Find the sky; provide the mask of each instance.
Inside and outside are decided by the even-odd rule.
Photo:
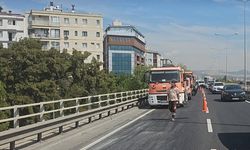
[[[243,41],[244,33],[243,26],[244,22],[243,15],[243,3],[239,0],[51,0],[57,5],[62,5],[64,10],[70,10],[71,4],[76,4],[76,11],[83,12],[88,12],[99,13],[103,15],[104,23],[104,29],[111,24],[113,20],[117,19],[123,22],[123,24],[135,26],[145,37],[146,41],[146,47],[151,50],[157,51],[165,58],[171,59],[176,64],[185,64],[189,69],[196,70],[218,70],[225,71],[226,65],[226,55],[227,53],[228,72],[242,70],[243,68],[243,56],[244,52]],[[49,0],[0,0],[0,5],[6,10],[11,10],[14,12],[22,13],[30,11],[32,9],[40,10],[49,4]],[[250,0],[246,5],[247,51],[247,58],[250,58],[250,53],[248,49],[250,38]],[[250,59],[247,64],[247,69],[250,70]]]

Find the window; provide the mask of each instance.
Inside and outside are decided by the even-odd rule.
[[[91,43],[92,46],[96,45],[94,44],[96,43]]]
[[[100,32],[96,32],[96,37],[100,37]]]
[[[52,38],[59,38],[60,36],[60,30],[58,29],[51,29],[50,34]]]
[[[75,45],[77,45],[77,42],[75,42]]]
[[[16,21],[14,20],[10,20],[12,19],[8,20],[8,25],[16,25]]]
[[[96,20],[97,25],[100,25],[100,20]]]
[[[76,30],[75,32],[75,36],[78,36],[78,32]]]
[[[69,18],[64,18],[64,24],[69,24]]]
[[[131,74],[132,70],[131,54],[127,53],[113,53],[112,56],[112,72],[113,72],[117,74]]]
[[[88,23],[87,19],[82,19],[83,26],[84,25],[86,25]]]
[[[151,73],[150,78],[150,82],[169,82],[173,80],[180,81],[180,75],[179,71],[154,71],[152,72]]]
[[[68,37],[69,35],[69,31],[68,30],[64,30],[64,37]]]
[[[78,20],[79,19],[75,18],[75,24],[78,24]]]
[[[96,48],[100,48],[100,43],[96,43]]]
[[[64,42],[64,48],[67,48],[65,49],[69,48],[69,42]]]
[[[100,55],[97,55],[97,59],[100,60]]]
[[[57,24],[61,21],[60,20],[58,16],[51,16],[51,23],[53,24]]]
[[[3,37],[3,31],[0,31],[0,38]]]
[[[87,43],[82,43],[82,47],[85,48],[87,48]]]
[[[0,20],[0,26],[4,25],[3,24],[3,22],[1,18]]]
[[[82,35],[83,37],[87,37],[88,36],[87,31],[82,31]]]
[[[51,44],[51,48],[60,49],[60,43],[58,42],[52,41]]]

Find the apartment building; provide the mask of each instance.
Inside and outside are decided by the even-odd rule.
[[[116,74],[133,74],[135,67],[139,65],[144,65],[144,54],[146,50],[145,49],[145,39],[143,35],[134,27],[129,25],[124,25],[119,21],[114,21],[112,26],[107,27],[105,31],[104,42],[104,67],[110,72],[112,72]]]
[[[8,48],[11,43],[18,41],[22,38],[27,37],[27,29],[25,21],[25,17],[24,15],[12,13],[12,11],[4,12],[1,7],[0,10],[0,42],[3,46],[4,48]]]
[[[87,51],[91,53],[86,62],[90,62],[92,59],[94,57],[102,62],[103,62],[103,19],[102,15],[89,13],[81,13],[75,11],[74,5],[72,5],[72,11],[68,12],[64,12],[59,6],[54,6],[53,2],[50,2],[50,5],[42,11],[36,10],[32,10],[25,15],[28,19],[28,34],[30,38],[34,38],[42,40],[43,49],[46,50],[53,48],[60,50],[60,52],[67,51],[68,53],[72,53],[74,49],[83,52]]]
[[[145,65],[153,67],[160,67],[161,65],[161,54],[155,51],[147,51],[145,54]]]

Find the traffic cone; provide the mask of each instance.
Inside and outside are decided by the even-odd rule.
[[[202,110],[203,112],[207,112],[208,110],[206,98],[204,96],[203,101],[203,109]]]

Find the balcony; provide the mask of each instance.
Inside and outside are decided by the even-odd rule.
[[[38,34],[32,33],[34,34],[30,34],[30,38],[40,38],[38,39],[45,38],[49,38],[49,34]]]
[[[34,21],[30,22],[30,25],[33,26],[49,26],[50,25],[49,20],[32,20]]]

